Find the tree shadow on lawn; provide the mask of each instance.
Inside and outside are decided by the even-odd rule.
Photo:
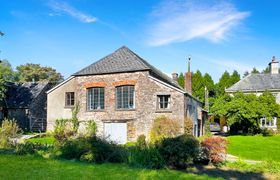
[[[255,172],[241,171],[233,169],[225,168],[226,167],[221,168],[217,168],[212,166],[202,166],[198,165],[193,168],[190,168],[186,170],[186,172],[196,174],[202,175],[203,174],[207,175],[210,177],[221,178],[228,179],[247,180],[264,180],[272,178],[266,176],[262,173]]]

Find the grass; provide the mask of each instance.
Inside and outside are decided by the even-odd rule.
[[[27,141],[29,142],[43,144],[54,144],[55,140],[55,138],[50,136],[45,136],[47,137],[36,138],[28,139]]]
[[[229,140],[228,151],[228,153],[239,157],[243,159],[259,160],[266,161],[276,161],[280,162],[280,136],[262,137],[264,136],[230,136],[226,138]]]
[[[78,162],[49,159],[45,159],[37,157],[31,156],[2,155],[1,155],[0,156],[0,162],[1,166],[0,171],[0,175],[1,179],[201,179],[199,180],[208,179],[215,179],[205,175],[197,175],[178,171],[170,170],[151,170],[132,168],[122,164],[104,164],[98,165]]]

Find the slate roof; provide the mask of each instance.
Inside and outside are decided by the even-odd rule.
[[[232,92],[241,91],[245,92],[256,91],[275,90],[280,90],[280,74],[250,74],[226,90],[226,92]]]
[[[178,83],[168,76],[150,64],[145,60],[125,46],[123,46],[107,56],[94,63],[75,73],[73,76],[93,75],[108,74],[115,73],[128,72],[145,71],[149,71],[151,76],[153,76],[185,92],[185,90],[181,87],[180,87]]]
[[[38,96],[44,89],[49,83],[47,82],[37,82],[39,83],[26,82],[28,83],[18,84],[11,83],[6,86],[8,86],[8,90],[6,95],[6,99],[7,107],[10,108],[28,108],[31,103],[33,99],[37,98]]]

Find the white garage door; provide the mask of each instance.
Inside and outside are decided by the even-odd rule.
[[[119,144],[125,144],[127,141],[127,124],[125,123],[104,123],[104,134],[105,138],[109,138],[107,139],[118,143]]]

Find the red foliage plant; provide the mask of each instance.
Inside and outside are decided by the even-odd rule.
[[[224,138],[217,136],[212,136],[205,139],[205,140],[201,142],[201,147],[203,151],[206,155],[212,164],[217,165],[218,165],[225,160],[227,151],[227,147],[226,146],[228,143],[228,141]]]

